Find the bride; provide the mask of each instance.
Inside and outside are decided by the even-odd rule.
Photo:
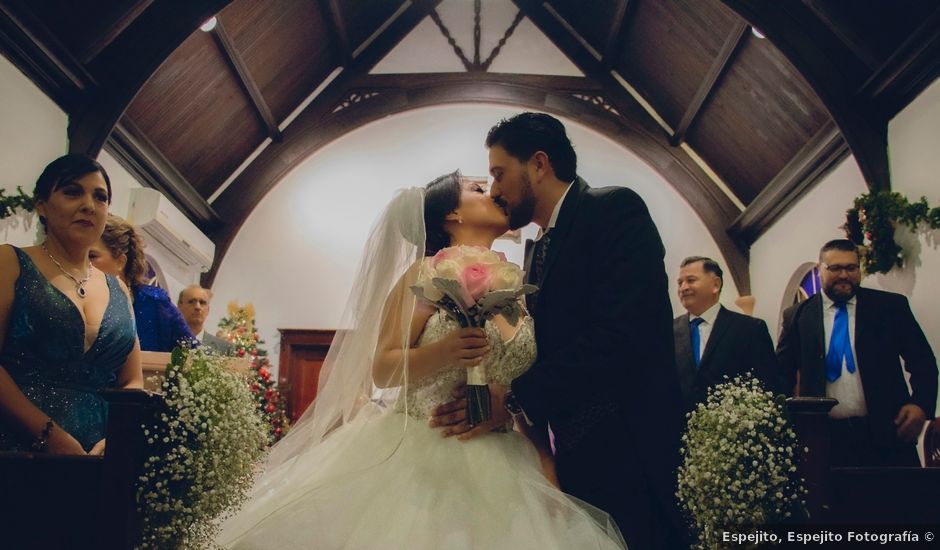
[[[489,383],[508,384],[531,366],[536,356],[533,321],[525,316],[514,326],[499,316],[482,329],[461,329],[441,312],[417,301],[410,288],[416,279],[421,259],[449,246],[470,245],[487,247],[508,228],[508,218],[479,185],[454,173],[437,178],[425,187],[401,191],[389,205],[370,237],[341,327],[351,327],[338,332],[321,372],[318,397],[288,435],[271,450],[264,471],[240,512],[223,523],[218,544],[231,549],[465,549],[617,549],[625,547],[617,528],[605,513],[558,490],[548,442],[534,442],[510,427],[464,442],[444,437],[428,424],[431,410],[452,399],[451,392],[466,381],[466,368],[486,360]]]

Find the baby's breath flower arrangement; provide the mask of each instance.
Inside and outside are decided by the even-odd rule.
[[[698,535],[698,548],[716,548],[721,546],[721,532],[727,528],[753,526],[789,521],[805,514],[805,491],[796,469],[796,437],[786,418],[785,398],[764,390],[760,382],[748,374],[716,386],[709,390],[706,403],[700,403],[689,416],[688,427],[682,437],[682,464],[679,470],[677,496]]]
[[[201,548],[209,546],[217,533],[217,520],[235,511],[247,496],[253,478],[254,468],[263,455],[267,440],[266,429],[243,377],[225,368],[226,359],[202,350],[176,348],[162,385],[166,406],[151,422],[142,426],[152,454],[145,462],[138,482],[137,500],[143,519],[143,535],[139,548]]]

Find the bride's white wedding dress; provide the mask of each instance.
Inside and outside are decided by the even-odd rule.
[[[241,549],[433,549],[617,549],[625,547],[617,529],[604,513],[553,488],[544,477],[536,450],[525,436],[515,431],[496,432],[467,441],[441,437],[441,430],[428,426],[429,413],[437,406],[451,400],[451,390],[466,379],[465,368],[445,369],[408,386],[408,400],[399,399],[391,410],[370,403],[371,410],[339,428],[323,440],[265,474],[241,512],[222,525],[221,545]],[[487,370],[491,382],[506,384],[532,366],[536,354],[533,322],[527,317],[509,340],[502,341],[497,327],[490,322],[487,329],[492,343]],[[419,346],[438,340],[457,327],[440,312],[431,316],[419,341]]]

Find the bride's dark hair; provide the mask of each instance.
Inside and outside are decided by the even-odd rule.
[[[460,200],[461,190],[460,182],[462,178],[459,170],[436,178],[425,186],[424,213],[424,220],[426,236],[425,243],[425,256],[432,256],[442,249],[450,246],[451,236],[444,228],[445,217],[458,208]]]

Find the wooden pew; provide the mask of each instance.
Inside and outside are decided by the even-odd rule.
[[[78,548],[125,549],[133,548],[139,536],[141,523],[135,500],[135,484],[147,450],[140,425],[163,404],[160,397],[141,390],[107,390],[102,393],[109,403],[106,452],[104,457],[60,456],[41,453],[0,453],[0,545],[4,548],[53,550]]]
[[[828,412],[837,401],[830,398],[796,398],[787,399],[798,441],[799,453],[798,469],[808,489],[807,506],[811,515],[809,523],[872,525],[877,524],[912,525],[935,525],[940,515],[940,467],[908,468],[831,468],[829,462],[829,437]]]

